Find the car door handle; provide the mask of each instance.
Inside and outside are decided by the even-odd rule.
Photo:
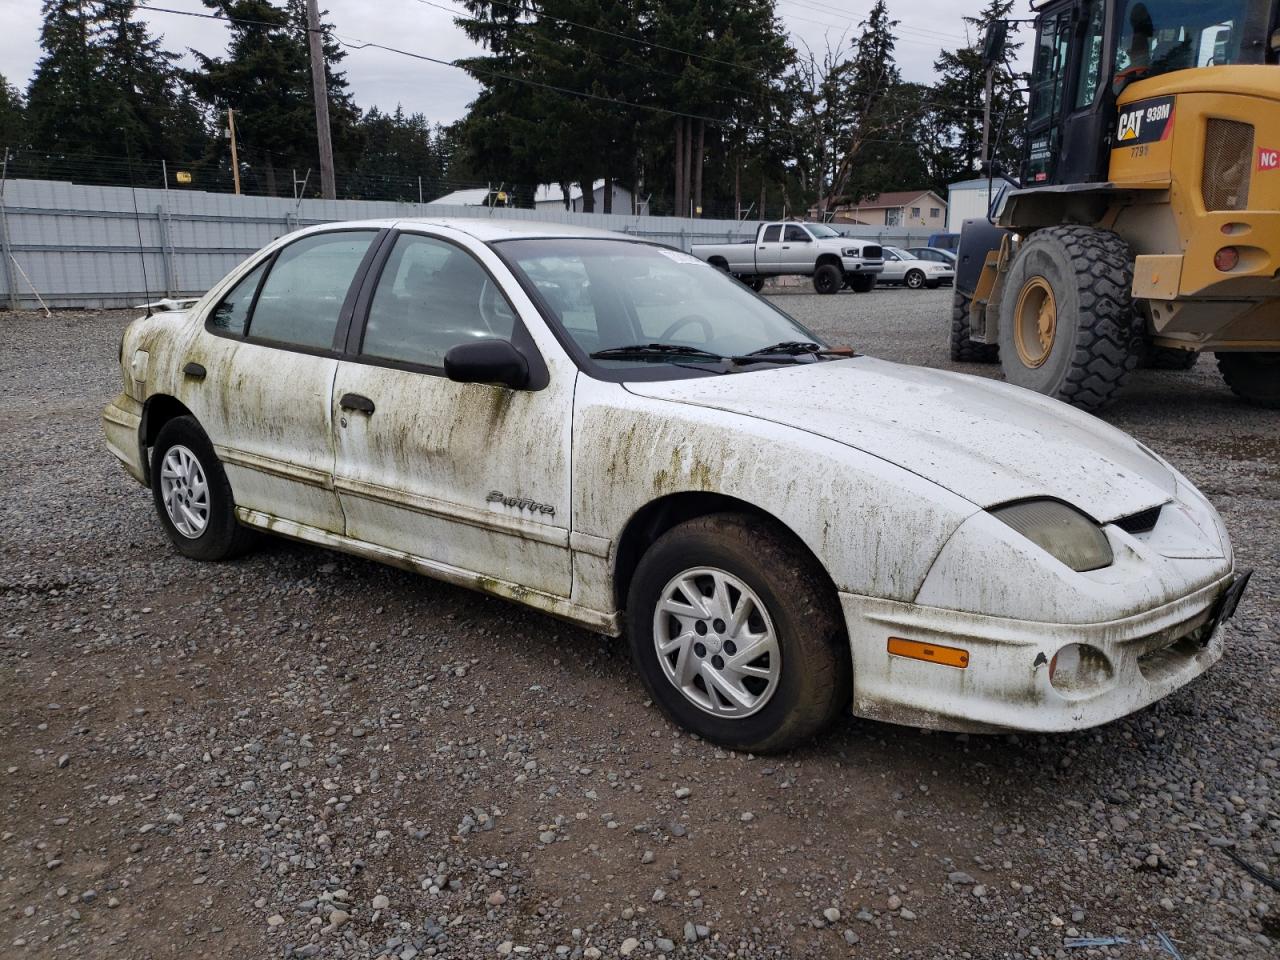
[[[792,248],[788,245],[783,245],[780,249],[787,250],[788,250]]]
[[[372,400],[362,395],[351,393],[347,393],[342,396],[339,401],[340,407],[347,410],[359,411],[368,414],[372,414],[375,410],[375,405]]]
[[[187,362],[183,369],[184,374],[195,379],[203,379],[207,374],[206,368],[201,364],[194,362]]]

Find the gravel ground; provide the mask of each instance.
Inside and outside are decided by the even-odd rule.
[[[1279,654],[1280,416],[1237,404],[1206,358],[1190,373],[1143,372],[1107,417],[1166,455],[1214,499],[1232,532],[1240,562],[1259,570],[1227,638],[1228,657],[1205,677],[1139,715],[1080,735],[975,737],[936,734],[848,719],[812,747],[768,759],[725,752],[675,730],[645,698],[622,642],[599,638],[515,605],[310,547],[268,539],[254,555],[221,566],[190,563],[169,549],[146,492],[130,481],[104,450],[96,417],[119,383],[115,351],[126,313],[0,314],[3,377],[0,478],[0,766],[0,955],[7,957],[571,957],[1134,957],[1159,955],[1158,930],[1188,959],[1275,956],[1279,898],[1230,857],[1280,876]],[[886,290],[858,296],[777,295],[777,302],[824,334],[882,358],[945,367],[949,291]],[[1125,945],[1067,950],[1074,936],[1122,936]]]

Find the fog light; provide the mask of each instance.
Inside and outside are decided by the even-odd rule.
[[[1215,254],[1214,260],[1214,264],[1217,269],[1222,272],[1229,272],[1237,267],[1240,259],[1238,250],[1234,247],[1224,247]]]
[[[1109,686],[1115,675],[1110,661],[1102,651],[1094,647],[1081,644],[1069,644],[1059,649],[1049,663],[1049,680],[1055,690],[1066,697],[1081,697],[1094,694]]]

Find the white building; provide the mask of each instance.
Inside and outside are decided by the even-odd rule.
[[[989,200],[989,196],[998,194],[1002,181],[998,180],[991,185],[986,177],[952,183],[948,187],[948,204],[947,232],[959,233],[965,219],[983,218],[987,216]]]
[[[561,184],[542,184],[535,193],[534,206],[539,209],[566,209]],[[612,186],[612,214],[630,214],[632,210],[632,192],[615,181]],[[574,183],[570,185],[568,210],[581,213],[583,194],[581,184]],[[604,213],[605,181],[601,179],[593,183],[594,213]],[[647,207],[643,204],[638,212],[642,215],[647,214]]]

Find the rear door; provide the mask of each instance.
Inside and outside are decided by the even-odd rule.
[[[359,297],[347,358],[337,363],[332,416],[336,448],[335,485],[346,517],[346,536],[429,563],[437,575],[473,584],[477,576],[566,598],[572,593],[569,536],[570,447],[574,374],[561,369],[548,372],[506,293],[514,281],[492,252],[456,233],[443,229],[431,233],[401,232],[385,244]],[[444,356],[452,346],[482,338],[510,339],[542,374],[529,389],[453,382],[444,375]],[[511,594],[512,590],[489,584],[488,589]]]
[[[354,299],[355,282],[373,255],[378,230],[356,229],[309,234],[281,248],[240,279],[206,316],[204,329],[194,338],[183,360],[186,370],[178,396],[202,425],[225,468],[238,507],[333,533],[343,530],[343,516],[332,482],[334,455],[330,394],[337,366],[337,343],[345,339]]]

